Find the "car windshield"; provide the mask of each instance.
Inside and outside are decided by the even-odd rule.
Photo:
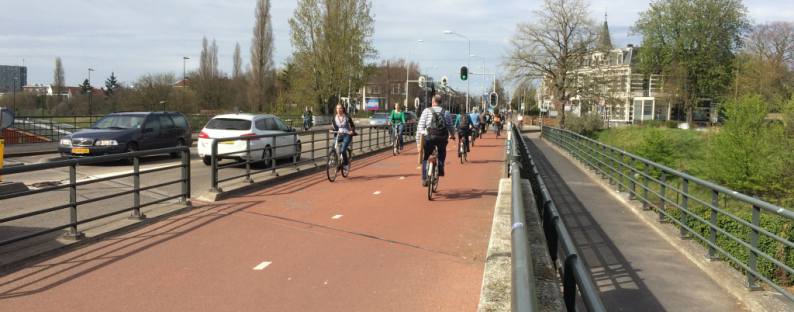
[[[389,118],[390,114],[386,113],[377,113],[372,116],[373,119],[385,119]]]
[[[129,129],[140,128],[147,116],[143,115],[108,115],[103,118],[91,127],[93,129]]]
[[[217,118],[209,121],[209,123],[204,127],[207,129],[237,130],[251,130],[252,120],[233,119],[221,118]]]

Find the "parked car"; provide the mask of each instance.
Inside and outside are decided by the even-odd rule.
[[[295,132],[295,128],[287,126],[285,122],[273,115],[235,114],[216,115],[199,133],[198,146],[198,153],[205,165],[211,165],[212,159],[212,139],[217,138],[240,137],[273,134],[284,134]],[[299,135],[285,135],[272,138],[250,139],[250,149],[272,148],[251,152],[252,160],[270,159],[274,152],[274,158],[288,158],[294,155],[299,161],[301,153],[301,140]],[[247,157],[246,148],[246,140],[231,140],[218,143],[218,154],[234,153],[218,157],[220,159],[233,159],[241,161]],[[264,166],[270,166],[272,161],[266,160]]]
[[[178,112],[126,112],[122,113],[111,113],[102,118],[91,127],[66,136],[61,139],[58,149],[62,157],[70,158],[105,155],[119,153],[158,149],[181,146],[191,146],[193,142],[190,125],[184,115]],[[178,157],[180,152],[169,154],[173,157]]]
[[[391,113],[386,113],[380,112],[382,113],[376,113],[370,117],[369,125],[388,125],[389,119]],[[406,122],[413,122],[418,120],[415,113],[408,111],[404,111],[405,117]]]

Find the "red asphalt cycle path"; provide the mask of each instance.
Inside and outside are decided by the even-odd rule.
[[[349,178],[338,176],[335,183],[328,182],[324,172],[289,181],[252,194],[216,203],[193,202],[196,209],[124,235],[104,240],[0,278],[0,305],[4,311],[400,311],[476,311],[478,302],[499,180],[503,176],[505,137],[496,138],[489,132],[470,151],[467,164],[460,164],[455,152],[456,142],[449,141],[446,171],[432,202],[427,200],[425,187],[421,187],[421,169],[417,162],[416,145],[409,142],[402,155],[392,156],[390,151],[365,158],[354,158]],[[264,262],[271,263],[259,271],[253,269]]]

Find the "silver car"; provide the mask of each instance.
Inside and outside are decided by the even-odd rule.
[[[386,113],[380,112],[375,114],[369,118],[369,125],[388,125],[390,113]],[[418,120],[415,113],[409,111],[405,111],[405,121],[408,123],[413,122],[417,122]]]

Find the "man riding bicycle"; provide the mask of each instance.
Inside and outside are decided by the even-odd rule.
[[[479,131],[480,124],[482,123],[480,116],[477,112],[479,110],[475,107],[471,109],[471,113],[469,115],[471,119],[472,123],[472,128],[473,132],[472,135],[476,136]]]
[[[454,139],[454,129],[451,115],[448,111],[441,107],[441,96],[437,94],[432,98],[432,106],[423,110],[417,126],[416,140],[418,147],[423,149],[422,175],[423,187],[427,187],[427,163],[429,158],[437,147],[439,177],[444,175],[444,167],[446,155],[446,148],[448,143],[447,139]],[[421,138],[421,134],[425,134],[424,146],[420,146]]]
[[[498,109],[496,108],[495,107],[494,112],[493,119],[494,131],[501,131],[502,129],[502,123],[504,119],[505,118],[503,114],[500,114]]]
[[[458,141],[463,139],[465,147],[466,153],[470,152],[469,145],[469,138],[471,135],[471,129],[473,125],[473,122],[471,118],[468,114],[459,114],[456,119],[455,124],[455,128],[457,129],[458,137]],[[458,146],[458,152],[460,149],[460,142]]]
[[[393,126],[391,133],[391,142],[394,142],[395,138],[395,134],[398,135],[400,146],[403,146],[403,139],[402,134],[404,129],[405,123],[405,113],[401,109],[399,102],[394,104],[395,109],[391,113],[389,119],[389,123],[388,121],[389,126]]]
[[[307,107],[306,106],[305,111],[303,114],[303,121],[304,129],[310,129],[311,127],[313,113],[311,111],[309,107]]]
[[[485,111],[479,113],[480,121],[480,135],[484,135],[487,131],[487,127],[489,123],[489,118],[490,116],[487,111],[483,110]]]

